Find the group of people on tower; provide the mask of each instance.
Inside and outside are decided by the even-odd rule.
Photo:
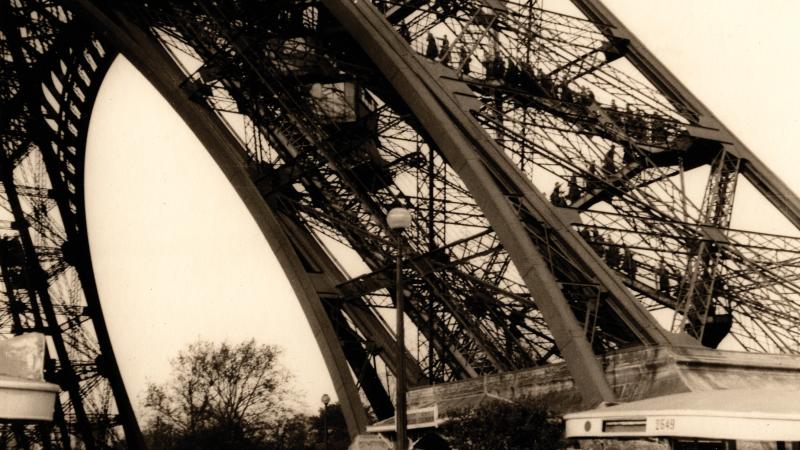
[[[597,254],[605,261],[610,268],[624,272],[627,275],[631,282],[636,281],[639,264],[634,256],[634,252],[624,243],[615,243],[607,240],[594,228],[584,228],[579,233],[592,247]],[[656,287],[659,293],[665,295],[672,295],[672,276],[667,268],[667,265],[663,259],[659,259],[658,265],[653,274],[655,278]],[[653,266],[648,269],[653,271]],[[679,292],[674,295],[681,295]]]
[[[580,177],[574,173],[568,178],[566,196],[564,196],[561,182],[557,182],[553,190],[550,195],[550,202],[556,206],[564,207],[578,200],[584,192],[591,192],[602,187],[602,182],[618,172],[622,168],[634,162],[641,160],[641,156],[632,146],[626,145],[622,145],[622,166],[617,166],[617,161],[619,150],[618,145],[612,144],[604,154],[600,166],[599,171],[594,161],[590,161],[583,175],[582,173],[583,183],[580,183]]]
[[[428,33],[426,40],[426,47],[425,54],[426,58],[439,61],[445,65],[450,66],[453,61],[452,54],[453,50],[447,36],[443,36],[440,40],[441,44],[437,44],[437,39],[432,33]],[[458,58],[456,62],[457,66],[461,67],[461,73],[465,75],[470,75],[472,59],[463,45],[458,47],[457,52]]]
[[[584,189],[578,185],[577,177],[573,174],[570,178],[567,184],[567,190],[566,197],[562,191],[562,183],[558,181],[550,195],[550,200],[553,205],[560,207],[566,207],[580,199],[581,196]]]
[[[493,51],[486,51],[481,63],[487,83],[506,87],[558,99],[566,105],[588,107],[596,103],[594,92],[584,86],[574,87],[567,83],[558,83],[549,75],[525,62],[516,62],[512,59],[504,57],[498,48]],[[623,108],[618,107],[612,98],[611,104],[601,106],[611,120],[621,129],[629,140],[623,147],[623,164],[629,164],[637,158],[632,143],[637,143],[663,147],[669,144],[675,131],[671,121],[640,109],[634,105],[629,103]],[[429,32],[426,39],[425,56],[449,66],[454,62],[463,75],[471,75],[473,58],[463,44],[453,48],[447,35],[438,38]],[[410,42],[410,35],[404,22],[400,24],[400,34]],[[609,167],[610,155],[604,162],[604,166]],[[588,115],[597,115],[596,111]]]
[[[556,96],[556,87],[550,78],[539,70],[524,62],[517,64],[514,60],[505,58],[498,48],[493,51],[487,51],[480,61],[486,81],[489,83],[530,92],[538,92],[550,96]],[[463,75],[470,75],[473,70],[472,64],[473,57],[464,44],[452,49],[450,41],[447,35],[438,38],[429,32],[427,35],[424,56],[429,59],[438,61],[449,66],[453,63],[459,69]],[[571,99],[581,98],[592,95],[587,89],[576,93],[565,94]],[[406,39],[410,41],[410,35],[405,25],[401,23],[400,32]],[[457,59],[453,60],[452,53],[456,53]],[[563,87],[560,91],[565,92],[568,88]]]
[[[668,120],[649,114],[630,104],[626,105],[624,110],[618,107],[613,99],[609,106],[605,107],[605,110],[611,119],[620,126],[628,137],[635,142],[657,146],[667,146],[671,140],[670,137],[674,132],[673,127]]]
[[[606,263],[610,268],[621,271],[626,273],[631,281],[635,281],[637,276],[638,266],[637,260],[634,258],[634,254],[625,243],[618,244],[608,241],[594,228],[584,228],[579,233],[592,247],[599,256],[604,259]]]

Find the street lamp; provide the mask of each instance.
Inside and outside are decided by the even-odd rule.
[[[322,402],[324,406],[323,415],[324,441],[324,445],[326,450],[328,450],[328,437],[327,414],[327,407],[331,400],[329,394],[323,394],[321,398],[321,402]]]
[[[396,438],[395,450],[406,450],[407,442],[406,434],[407,428],[406,393],[405,355],[404,336],[404,303],[402,283],[402,232],[411,225],[412,220],[411,213],[406,208],[396,207],[389,211],[386,218],[388,226],[396,233],[397,245],[396,272],[395,294],[396,298],[396,326],[397,340],[396,407]]]

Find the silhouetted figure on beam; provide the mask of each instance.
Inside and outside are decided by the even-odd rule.
[[[586,189],[590,192],[597,188],[597,175],[598,175],[596,166],[594,162],[590,162],[590,163],[587,169],[588,173],[585,182]]]
[[[430,59],[434,60],[438,56],[439,52],[434,36],[430,33],[428,33],[427,38],[427,42],[425,56]]]
[[[503,80],[505,73],[505,61],[500,53],[495,53],[494,55],[488,54],[486,55],[486,59],[482,62],[484,66],[487,80]]]
[[[661,260],[658,267],[657,274],[659,286],[659,292],[660,292],[666,295],[670,295],[670,286],[669,275],[667,271],[663,260]]]
[[[572,90],[570,89],[568,85],[565,84],[561,86],[560,91],[561,100],[565,103],[571,104],[575,102]]]
[[[506,71],[505,62],[501,54],[496,52],[493,60],[494,72],[495,78],[499,80],[503,79]]]
[[[624,268],[629,277],[631,281],[635,281],[636,277],[637,267],[637,263],[633,256],[632,252],[630,250],[627,246],[624,246],[623,260],[624,264]]]
[[[620,251],[618,247],[613,245],[609,245],[606,251],[605,259],[609,267],[613,269],[617,269],[620,267],[621,259]]]
[[[605,155],[602,168],[608,174],[612,174],[616,172],[615,160],[615,156],[616,146],[612,145]]]
[[[519,87],[523,90],[531,92],[540,92],[541,88],[540,84],[535,80],[534,75],[534,71],[528,63],[523,61],[519,69],[519,73],[518,77],[519,81]]]
[[[581,190],[578,184],[577,179],[575,174],[572,174],[568,182],[568,188],[567,197],[570,203],[577,201],[581,195]]]
[[[653,144],[658,145],[663,145],[667,144],[668,138],[668,131],[666,122],[662,120],[656,120],[652,122],[651,129],[651,140]]]
[[[496,78],[495,74],[494,65],[494,60],[492,56],[487,54],[485,58],[481,62],[484,67],[485,75],[487,80],[492,80]]]
[[[550,201],[554,206],[563,207],[567,206],[565,201],[563,197],[563,194],[561,190],[561,183],[556,183],[554,188],[550,196]]]
[[[604,259],[606,258],[608,248],[607,248],[605,239],[595,230],[593,230],[593,240],[595,243],[595,250],[600,257]]]
[[[541,88],[546,94],[551,96],[554,94],[553,89],[554,88],[552,80],[548,76],[537,69],[535,76],[538,83]]]
[[[618,108],[614,99],[612,99],[610,104],[608,108],[607,109],[607,113],[610,119],[615,122],[618,122],[619,118],[619,112]]]
[[[405,22],[401,22],[399,29],[399,32],[400,36],[404,38],[407,42],[411,42],[411,35],[407,25]]]
[[[631,136],[638,142],[644,142],[646,135],[646,123],[639,111],[636,111],[631,118]]]
[[[451,60],[450,51],[450,44],[447,36],[444,35],[441,49],[439,53],[439,58],[444,65],[449,65]]]
[[[635,161],[636,158],[635,155],[633,147],[631,144],[624,144],[623,147],[623,165],[627,165]]]
[[[507,86],[513,88],[518,88],[520,85],[520,71],[516,65],[513,61],[509,61],[505,76]]]
[[[581,91],[581,104],[587,107],[592,105],[595,101],[595,97],[593,91],[582,86]]]
[[[642,124],[643,128],[642,129],[643,137],[642,135],[643,140],[649,143],[652,143],[652,139],[653,119],[650,117],[642,116]]]
[[[470,66],[472,59],[467,53],[464,47],[459,47],[459,64],[461,64],[461,73],[466,76],[471,72]]]
[[[625,109],[625,113],[621,117],[621,124],[624,131],[627,136],[633,138],[633,121],[634,113],[632,109],[631,105],[627,104]]]

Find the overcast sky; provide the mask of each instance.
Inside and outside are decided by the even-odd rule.
[[[323,393],[335,394],[308,325],[286,279],[264,239],[224,176],[181,120],[128,62],[120,58],[112,66],[92,117],[87,162],[88,221],[93,259],[103,306],[122,373],[137,409],[146,383],[163,381],[169,372],[169,360],[182,348],[198,338],[236,343],[254,337],[260,342],[278,345],[284,349],[283,363],[293,374],[306,411],[315,410]],[[800,56],[800,2],[792,0],[606,0],[608,4],[648,46],[715,114],[798,193],[800,189],[800,164],[798,111],[800,96],[796,79]],[[741,183],[733,226],[752,227],[775,232],[788,232],[777,214]]]

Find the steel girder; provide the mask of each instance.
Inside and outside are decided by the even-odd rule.
[[[494,144],[491,139],[456,98],[460,86],[447,88],[445,82],[439,79],[447,77],[430,64],[419,59],[371,4],[328,1],[326,5],[356,39],[401,95],[443,152],[448,162],[463,180],[507,250],[540,309],[580,391],[587,403],[612,401],[614,397],[581,325],[570,311],[570,307],[542,252],[532,240],[523,222],[526,213],[561,239],[575,257],[587,265],[590,272],[609,292],[620,308],[628,313],[628,319],[646,344],[671,344],[670,336],[660,330],[651,318],[641,312],[641,307],[624,289],[579,237],[553,210],[542,195],[534,189],[530,182],[520,176],[517,169]]]
[[[384,417],[394,411],[387,411],[385,387],[375,385],[374,375],[368,372],[365,377],[353,379],[350,369],[357,374],[364,371],[363,355],[348,349],[359,345],[366,346],[366,342],[346,342],[354,337],[348,323],[342,323],[340,307],[343,302],[335,288],[342,277],[335,265],[311,237],[267,202],[261,189],[257,186],[244,148],[227,126],[213,112],[193,101],[189,92],[181,87],[185,81],[185,75],[157,41],[126,20],[124,16],[106,12],[87,2],[76,2],[85,20],[105,30],[109,39],[155,86],[196,134],[233,185],[264,234],[287,275],[310,324],[331,376],[350,431],[354,435],[365,428],[367,419],[359,397],[357,383],[361,385],[379,417]],[[393,339],[387,332],[384,323],[366,309],[349,303],[344,307],[365,338],[377,344],[380,353],[392,355],[387,360],[394,360]],[[420,378],[419,372],[414,372],[414,361],[409,366],[409,379],[416,380]]]
[[[103,448],[119,440],[120,434],[114,430],[122,424],[131,445],[141,446],[141,436],[116,361],[103,317],[90,260],[86,227],[83,183],[85,146],[91,110],[101,82],[116,53],[102,45],[92,31],[78,26],[69,11],[48,2],[4,2],[0,7],[2,62],[2,153],[0,157],[0,177],[4,192],[1,200],[7,217],[3,232],[3,257],[1,262],[6,298],[2,315],[12,323],[3,322],[3,333],[43,332],[48,341],[47,379],[59,384],[63,389],[53,427],[23,428],[15,434],[15,445],[71,448],[79,442],[87,449]]]
[[[586,402],[614,399],[596,359],[607,352],[630,346],[698,344],[661,328],[644,308],[665,307],[675,311],[677,327],[706,342],[707,317],[731,316],[730,335],[744,350],[794,352],[800,347],[791,330],[800,323],[799,240],[729,228],[737,175],[742,173],[797,226],[798,199],[693,97],[606,8],[594,0],[574,0],[587,19],[542,9],[536,1],[394,1],[354,2],[342,0],[261,2],[99,2],[72,0],[65,4],[96,32],[95,42],[123,53],[154,85],[195,132],[236,189],[276,253],[312,326],[353,434],[367,423],[361,401],[369,402],[380,418],[391,414],[389,379],[399,357],[408,358],[408,377],[417,383],[449,381],[565,360]],[[402,267],[410,300],[406,314],[418,334],[404,356],[394,351],[393,332],[382,316],[395,294],[391,262],[396,249],[384,222],[385,212],[398,203],[414,209],[418,220],[406,235],[409,256]],[[82,164],[83,145],[48,158],[47,175],[68,187],[55,197],[71,242],[86,240],[81,197],[61,194],[81,190],[82,180],[68,168]],[[87,247],[69,244],[88,304],[97,305],[92,318],[104,360],[113,359],[94,290]],[[713,165],[702,206],[693,206],[678,176],[702,165]],[[551,196],[552,206],[539,191],[548,176],[567,182],[569,193]],[[34,291],[45,283],[35,265],[10,267],[6,258],[3,274],[29,273]],[[38,194],[25,188],[6,190],[11,210],[26,214],[12,199]],[[15,294],[27,292],[7,289],[9,321],[20,321]],[[117,405],[127,403],[118,375],[112,384]],[[130,446],[138,446],[131,412],[127,432]],[[244,118],[244,127],[232,126],[232,118]],[[621,66],[629,61],[638,72]]]
[[[630,41],[630,52],[628,59],[656,86],[675,103],[694,113],[698,124],[707,128],[706,132],[717,141],[734,143],[735,153],[742,161],[742,174],[777,208],[796,226],[800,228],[800,198],[745,145],[690,91],[675,77],[611,11],[598,0],[574,0],[575,5],[592,20],[605,25],[614,37]]]

